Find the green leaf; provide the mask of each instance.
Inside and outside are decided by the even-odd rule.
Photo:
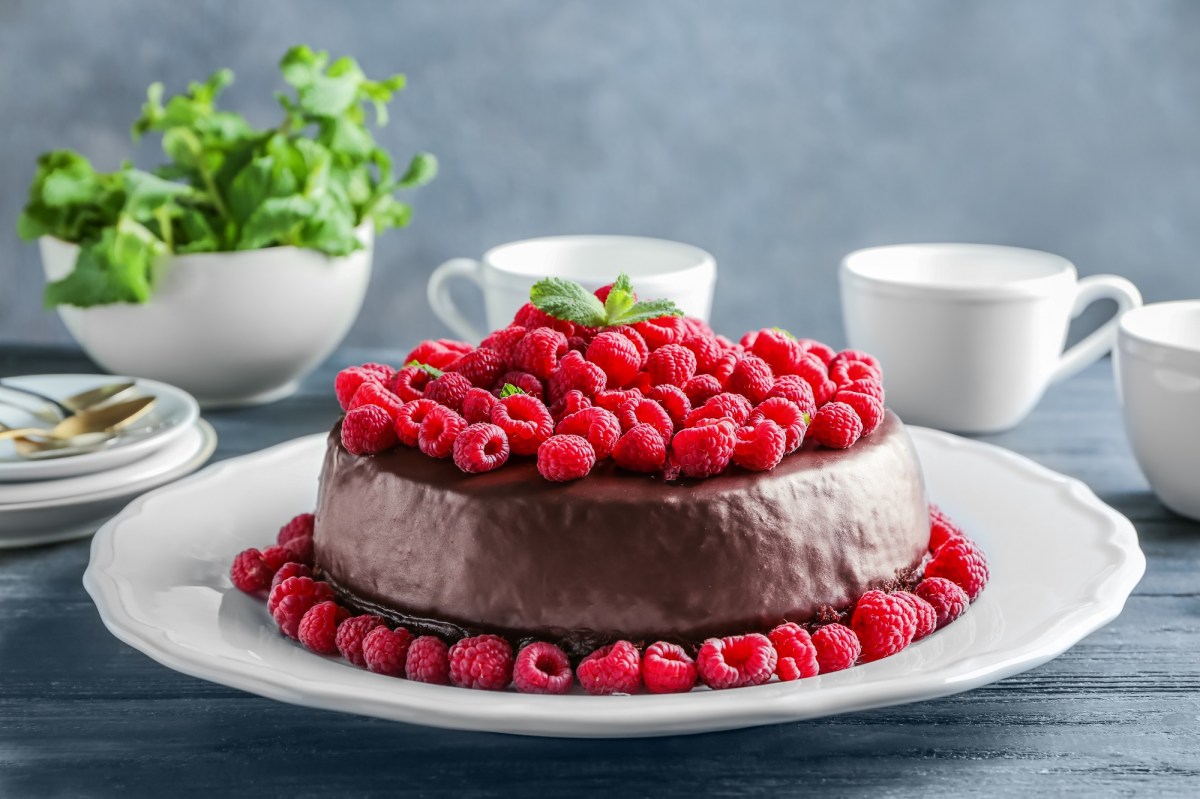
[[[178,220],[174,252],[182,254],[200,252],[212,252],[222,250],[221,241],[211,223],[201,210],[196,208],[184,208]]]
[[[299,87],[309,84],[323,71],[328,59],[328,54],[324,51],[315,52],[306,45],[299,45],[291,48],[285,53],[280,62],[280,69],[286,82],[294,86]]]
[[[190,186],[166,180],[151,174],[137,170],[129,170],[123,173],[126,189],[125,213],[139,222],[145,222],[153,218],[158,207],[168,205],[175,205],[179,200],[195,198],[198,192]]]
[[[436,177],[438,169],[438,163],[436,157],[428,153],[420,152],[412,158],[406,171],[397,183],[395,188],[408,189],[424,186]]]
[[[670,316],[683,316],[683,312],[671,300],[659,299],[660,300],[640,301],[635,304],[621,316],[607,320],[609,325],[631,325],[640,322]]]
[[[499,397],[502,399],[511,396],[522,394],[526,394],[527,392],[511,383],[505,383],[500,392]]]
[[[392,228],[402,228],[407,226],[411,220],[412,212],[410,205],[395,200],[391,195],[384,195],[373,208],[369,216],[376,226],[377,231]]]
[[[293,243],[306,222],[314,213],[316,205],[312,199],[298,195],[270,198],[262,202],[248,218],[236,243],[236,250],[248,250]]]
[[[128,217],[122,217],[115,227],[107,228],[99,240],[82,246],[74,268],[65,278],[47,285],[44,300],[47,307],[64,304],[85,307],[115,303],[144,303],[151,295],[153,273],[156,262],[166,251],[165,245],[146,228]]]
[[[589,292],[577,283],[559,278],[551,277],[539,281],[531,288],[530,295],[531,302],[539,309],[555,318],[588,326],[599,326],[605,324],[606,318],[604,307],[593,293]]]
[[[418,361],[414,359],[405,364],[405,368],[411,367],[415,367],[427,373],[431,376],[435,378],[441,377],[444,373],[443,371],[432,366]]]
[[[608,320],[619,319],[631,309],[636,302],[636,297],[633,291],[629,277],[622,271],[612,285],[605,301],[605,312]]]

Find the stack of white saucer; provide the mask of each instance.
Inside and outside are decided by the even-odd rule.
[[[123,380],[135,383],[120,399],[151,395],[156,398],[151,410],[97,448],[80,451],[47,452],[31,457],[19,455],[12,441],[0,440],[0,549],[34,545],[87,536],[138,495],[193,472],[207,461],[216,447],[216,431],[200,417],[196,400],[183,390],[157,381],[101,375],[66,375],[62,374],[4,378],[0,387],[0,423],[8,427],[47,426],[48,403],[15,389],[23,389],[58,400]]]

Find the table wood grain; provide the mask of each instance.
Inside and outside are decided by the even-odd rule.
[[[935,701],[758,729],[669,739],[592,741],[541,739],[444,731],[286,705],[176,673],[116,640],[105,630],[81,584],[90,546],[84,541],[0,553],[0,797],[278,795],[288,796],[582,794],[626,796],[856,795],[875,796],[1200,795],[1200,525],[1169,513],[1150,493],[1125,441],[1107,360],[1049,391],[1033,415],[1016,430],[986,439],[1081,480],[1135,523],[1148,559],[1148,570],[1120,618],[1046,665],[980,689]],[[219,433],[218,460],[328,428],[338,411],[329,386],[337,367],[366,360],[395,360],[400,353],[342,349],[309,380],[297,396],[268,407],[205,413]],[[95,371],[84,357],[70,349],[10,347],[0,350],[0,375]]]

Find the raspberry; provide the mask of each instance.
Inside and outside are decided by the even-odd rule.
[[[712,336],[698,334],[689,334],[682,340],[681,345],[687,348],[694,354],[696,362],[696,371],[700,373],[709,373],[722,355],[720,346]]]
[[[798,339],[797,342],[803,351],[814,355],[820,360],[823,365],[827,365],[832,361],[836,354],[832,348],[819,341],[812,339]]]
[[[697,317],[685,316],[682,318],[685,332],[685,336],[698,336],[710,338],[715,338],[715,333],[707,322]]]
[[[747,426],[737,429],[732,459],[738,466],[753,471],[765,471],[774,468],[782,459],[785,453],[787,435],[779,425],[768,419],[764,419],[751,426]]]
[[[756,404],[762,401],[773,386],[775,379],[774,374],[766,361],[753,354],[748,354],[737,363],[726,385],[728,391],[741,394],[752,402]]]
[[[594,450],[596,460],[601,460],[609,456],[621,435],[623,428],[615,415],[601,408],[591,407],[577,412],[563,418],[556,427],[556,434],[581,436],[587,440]]]
[[[753,407],[749,400],[738,394],[726,392],[715,395],[705,402],[701,408],[693,410],[689,415],[686,423],[689,427],[694,426],[701,420],[707,418],[729,418],[736,424],[740,425],[745,423],[751,415]],[[709,409],[704,413],[697,413],[697,410]]]
[[[900,591],[891,595],[908,603],[915,613],[916,624],[913,641],[920,640],[935,630],[937,625],[937,614],[935,608],[926,600],[912,593]]]
[[[386,626],[378,626],[367,633],[362,641],[362,655],[367,669],[375,673],[396,677],[404,677],[407,653],[412,639],[411,635],[403,626],[390,631]]]
[[[933,552],[937,551],[944,543],[952,538],[961,538],[965,536],[959,526],[935,505],[930,504],[931,532],[929,550]]]
[[[541,379],[548,379],[554,370],[558,360],[568,352],[568,342],[564,334],[550,327],[539,327],[529,331],[514,348],[513,365],[518,369],[528,372]]]
[[[410,402],[422,398],[428,384],[433,378],[429,372],[416,366],[408,366],[399,370],[390,384],[391,390],[402,402]]]
[[[544,327],[553,329],[561,333],[566,337],[572,335],[576,329],[574,323],[566,320],[561,320],[542,311],[531,303],[527,303],[516,312],[513,323],[524,327],[530,330]]]
[[[450,681],[449,648],[441,639],[434,636],[419,636],[410,643],[406,657],[405,668],[406,675],[409,680],[430,684],[448,685]]]
[[[284,566],[287,562],[296,562],[300,560],[299,556],[290,548],[280,545],[275,545],[262,550],[261,555],[268,568],[274,573]]]
[[[522,648],[516,656],[513,669],[513,682],[518,691],[523,693],[544,694],[562,694],[569,690],[573,681],[572,671],[567,656],[558,646],[545,642],[534,642]]]
[[[651,388],[647,394],[648,398],[660,404],[667,413],[673,425],[673,429],[678,429],[684,426],[687,416],[691,409],[691,404],[686,393],[681,388],[670,385],[661,385]]]
[[[540,474],[548,481],[565,482],[581,478],[589,474],[596,461],[596,453],[586,439],[579,435],[552,435],[538,447],[537,454],[537,467]]]
[[[306,647],[316,653],[327,655],[337,654],[338,650],[335,639],[339,623],[349,617],[349,612],[333,601],[324,601],[314,605],[303,614],[298,629],[298,640]]]
[[[394,425],[394,431],[399,441],[406,446],[414,447],[418,446],[420,428],[427,414],[434,409],[440,407],[437,403],[430,399],[418,399],[407,403],[398,411]]]
[[[494,331],[481,341],[480,348],[492,349],[499,354],[505,363],[511,363],[516,344],[524,337],[527,331],[523,326],[514,325]]]
[[[347,412],[342,421],[341,430],[341,443],[346,450],[355,455],[367,455],[379,453],[396,445],[397,439],[392,418],[384,409],[374,405],[364,405]]]
[[[842,670],[854,666],[861,654],[861,645],[854,631],[843,625],[834,623],[821,627],[812,636],[812,642],[816,650],[816,656],[819,668],[819,673],[823,674]]]
[[[461,410],[463,401],[472,387],[470,380],[462,374],[452,372],[448,372],[430,382],[425,389],[424,398],[432,400],[457,413]]]
[[[488,389],[502,376],[506,369],[505,358],[498,351],[482,346],[463,355],[448,366],[446,371],[460,374],[467,378],[472,386]]]
[[[717,378],[709,374],[701,374],[693,377],[684,385],[683,389],[693,408],[701,406],[710,398],[721,392],[722,386]]]
[[[492,392],[498,396],[505,385],[512,385],[520,389],[526,394],[534,397],[540,401],[544,399],[544,387],[541,380],[535,376],[526,372],[516,371],[511,371],[504,374]]]
[[[454,441],[452,449],[453,462],[461,470],[468,473],[481,473],[494,470],[506,464],[510,454],[510,448],[507,437],[502,428],[490,423],[475,423],[464,428]]]
[[[581,661],[577,669],[577,676],[581,685],[589,695],[631,694],[637,690],[641,682],[641,656],[635,645],[624,639],[613,644],[601,647],[590,654]]]
[[[389,365],[375,362],[369,362],[360,365],[359,368],[375,374],[382,385],[385,385],[391,381],[397,371]]]
[[[379,383],[371,382],[364,382],[355,393],[351,400],[347,411],[365,405],[375,405],[382,408],[394,419],[396,414],[403,403],[397,395]]]
[[[539,445],[553,434],[553,420],[547,408],[536,398],[526,394],[516,394],[501,399],[491,410],[491,422],[502,428],[508,437],[512,455],[532,455],[537,453]]]
[[[695,374],[697,365],[696,356],[691,350],[679,344],[667,344],[652,352],[647,359],[645,369],[651,376],[653,385],[671,385],[681,387]]]
[[[349,410],[351,401],[355,394],[364,383],[380,383],[379,374],[372,370],[365,369],[359,366],[353,366],[342,370],[335,377],[334,385],[337,398],[343,410]]]
[[[646,689],[653,693],[679,693],[691,691],[697,679],[697,670],[693,660],[680,645],[659,641],[647,647],[642,664],[642,676]]]
[[[579,353],[581,356],[586,355],[587,347],[590,343],[590,339],[579,335],[573,335],[568,338],[568,350]]]
[[[785,331],[775,328],[767,328],[757,332],[752,341],[743,338],[742,343],[748,350],[765,361],[776,375],[791,373],[797,360],[803,355],[804,351],[794,337]]]
[[[606,331],[597,335],[587,347],[587,360],[599,366],[606,375],[606,385],[610,388],[618,388],[631,382],[647,359],[639,351],[630,337],[614,331]]]
[[[885,393],[881,383],[874,380],[867,380],[863,379],[853,381],[839,388],[839,391],[850,391],[868,395],[873,397],[883,404],[885,397]]]
[[[818,443],[828,448],[843,449],[850,447],[861,437],[863,426],[862,422],[852,407],[842,402],[831,402],[822,406],[814,416],[808,430],[808,435]]]
[[[870,395],[841,390],[834,395],[834,401],[848,405],[854,410],[861,420],[863,429],[862,436],[870,434],[882,422],[884,415],[884,407],[878,400]]]
[[[618,466],[631,471],[650,473],[656,472],[663,467],[667,455],[665,442],[660,434],[651,424],[636,424],[619,439],[611,454],[614,461]]]
[[[498,402],[497,398],[486,389],[476,387],[469,390],[462,402],[461,413],[469,424],[490,421],[490,408]]]
[[[641,369],[645,363],[650,351],[645,339],[634,327],[626,325],[616,327],[607,328],[605,332],[612,332],[617,333],[627,338],[633,343],[638,355],[638,369]]]
[[[925,577],[942,577],[950,580],[963,589],[972,602],[977,598],[989,579],[989,571],[986,558],[980,549],[969,539],[963,537],[951,539],[938,548],[925,568]]]
[[[630,399],[641,399],[644,395],[640,390],[634,389],[627,389],[623,390],[613,389],[599,392],[595,395],[594,400],[595,405],[616,414],[623,403]]]
[[[873,373],[878,380],[882,380],[883,371],[880,362],[871,354],[858,350],[845,350],[838,353],[828,363],[831,375],[840,385],[847,381],[834,376],[834,372],[841,374],[853,374],[851,380],[867,377],[869,373]],[[860,367],[865,367],[869,372],[863,373]]]
[[[664,345],[679,343],[684,337],[685,327],[681,317],[667,316],[636,323],[633,327],[639,332],[645,341],[650,351],[653,351]]]
[[[807,428],[803,413],[800,408],[793,403],[781,397],[765,399],[749,417],[748,424],[753,426],[765,420],[773,421],[785,432],[785,452],[790,453],[795,451],[800,447],[804,440]]]
[[[570,390],[558,401],[551,406],[550,411],[553,419],[558,423],[568,416],[585,409],[593,407],[591,400],[579,390]]]
[[[231,580],[234,586],[245,593],[254,593],[268,589],[271,585],[275,571],[268,566],[261,553],[257,548],[248,548],[239,553],[233,560],[230,571]]]
[[[913,639],[917,625],[917,613],[906,601],[878,590],[872,590],[865,593],[858,601],[851,619],[851,627],[859,639],[862,649],[862,661],[869,662],[893,655],[904,649]]]
[[[740,360],[740,352],[731,349],[724,352],[713,367],[711,374],[716,378],[723,387],[727,384]]]
[[[373,615],[365,614],[347,618],[338,625],[335,637],[335,645],[339,653],[350,662],[359,667],[366,667],[363,651],[363,641],[369,632],[377,628],[386,626],[380,617]]]
[[[513,666],[513,652],[508,642],[496,635],[482,635],[460,639],[449,650],[449,674],[451,682],[456,686],[489,690],[502,690],[511,682]]]
[[[547,396],[552,403],[560,401],[568,391],[577,390],[589,397],[604,389],[607,378],[603,370],[597,365],[585,360],[579,352],[569,351],[558,363],[547,384]]]
[[[736,442],[736,425],[728,419],[720,420],[704,420],[696,427],[688,428],[676,433],[672,441],[672,447],[682,474],[689,477],[704,478],[718,474],[726,468],[731,460]]]
[[[827,397],[822,398],[822,394],[832,390],[826,387],[830,382],[826,365],[814,354],[810,352],[802,355],[795,363],[793,373],[807,382],[813,391],[815,403],[819,406],[829,399]],[[836,390],[836,385],[832,385],[832,389]]]
[[[812,388],[804,379],[796,375],[781,375],[767,394],[767,399],[782,398],[791,402],[811,418],[816,413],[817,407]]]
[[[315,581],[308,577],[293,577],[278,584],[271,590],[268,600],[268,610],[284,634],[296,640],[300,622],[305,612],[317,603],[333,599],[332,589],[325,583]]]
[[[298,576],[308,577],[312,578],[312,572],[309,566],[299,562],[292,561],[283,564],[275,573],[271,580],[270,588],[273,590],[275,586],[287,579]]]
[[[964,613],[969,604],[970,600],[965,591],[950,580],[940,577],[927,577],[916,586],[915,594],[932,606],[936,616],[936,628],[938,629],[955,620]]]
[[[466,420],[449,408],[439,405],[428,412],[421,423],[418,435],[418,445],[422,453],[434,458],[445,458],[451,455],[455,441],[467,425]]]
[[[637,424],[649,424],[655,428],[665,441],[670,440],[674,433],[674,425],[668,413],[660,404],[649,399],[629,399],[621,405],[616,414],[623,431],[627,431]]]
[[[776,627],[767,635],[777,653],[778,658],[775,672],[782,682],[816,676],[819,672],[816,649],[808,632],[798,624],[789,622]]]
[[[704,683],[714,689],[722,689],[756,685],[767,682],[774,673],[777,663],[777,654],[769,639],[761,634],[753,633],[745,635],[708,639],[703,643],[696,658],[699,677]]]
[[[471,345],[465,342],[445,339],[423,341],[403,359],[403,363],[407,365],[414,361],[442,370],[459,357],[473,349]]]
[[[644,396],[654,385],[650,373],[641,370],[627,388],[638,391]]]

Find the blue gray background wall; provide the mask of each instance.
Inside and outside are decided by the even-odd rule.
[[[370,298],[349,342],[401,345],[440,329],[425,304],[423,285],[436,263],[508,240],[565,232],[623,232],[689,240],[716,254],[721,271],[714,323],[727,333],[771,323],[840,342],[835,265],[842,254],[859,246],[909,240],[987,241],[1049,249],[1073,259],[1082,273],[1117,272],[1136,280],[1149,300],[1200,296],[1200,224],[1200,4],[1183,0],[926,0],[783,2],[482,0],[386,2],[0,0],[0,341],[68,341],[56,317],[40,310],[41,277],[35,247],[17,241],[14,226],[38,152],[54,147],[76,148],[107,169],[132,152],[127,131],[150,81],[160,79],[173,91],[223,65],[238,73],[226,103],[264,125],[273,120],[278,56],[297,41],[360,58],[369,74],[405,71],[411,80],[380,139],[400,154],[427,148],[443,160],[441,178],[415,196],[414,225],[380,240]],[[153,144],[132,151],[143,166],[155,162]]]

